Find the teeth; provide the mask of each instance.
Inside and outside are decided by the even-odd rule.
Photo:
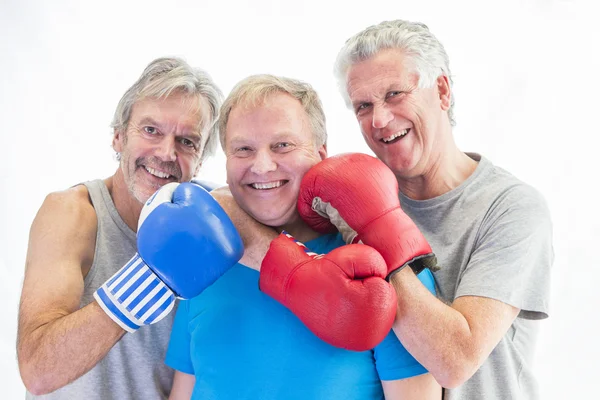
[[[261,190],[275,188],[282,186],[284,182],[282,181],[275,181],[277,182],[261,183],[252,183],[251,185],[253,188]]]
[[[146,170],[151,174],[157,177],[165,179],[170,177],[170,175],[154,169],[149,167],[145,167]]]
[[[399,132],[388,137],[382,139],[383,141],[383,142],[387,143],[397,138],[398,137],[405,136],[408,132],[409,129],[405,129],[405,130]]]

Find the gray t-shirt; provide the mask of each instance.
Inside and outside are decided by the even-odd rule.
[[[456,389],[446,390],[444,398],[448,400],[539,399],[539,392],[532,371],[534,348],[539,324],[536,320],[547,318],[548,310],[551,265],[553,261],[552,228],[549,211],[543,197],[534,189],[479,155],[471,153],[470,157],[479,162],[475,172],[457,188],[436,198],[417,202],[400,194],[401,207],[415,222],[429,242],[437,257],[441,270],[434,273],[440,298],[449,303],[462,296],[480,296],[494,299],[521,309],[520,313],[506,334],[472,378]]]
[[[26,399],[79,400],[118,400],[156,400],[168,398],[172,384],[174,371],[163,363],[175,313],[173,310],[167,317],[155,324],[143,327],[134,333],[126,333],[122,338],[95,367],[70,384],[47,395],[34,396],[27,392]],[[103,181],[96,180],[85,183],[97,215],[98,224],[94,260],[91,268],[84,281],[84,292],[80,306],[83,307],[93,301],[93,293],[136,253],[136,235],[121,218]]]

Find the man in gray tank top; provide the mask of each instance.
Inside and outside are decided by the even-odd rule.
[[[202,161],[213,152],[218,139],[214,126],[223,95],[206,72],[190,67],[185,61],[175,58],[161,58],[150,63],[136,83],[127,90],[118,105],[112,124],[114,131],[112,143],[120,165],[112,177],[91,181],[47,196],[31,227],[24,282],[21,299],[17,348],[20,372],[30,398],[69,399],[164,399],[169,396],[174,372],[163,363],[173,319],[173,311],[157,324],[141,327],[136,333],[128,333],[110,318],[94,299],[93,293],[136,254],[136,230],[142,206],[157,189],[170,182],[189,182],[198,171]]]
[[[368,28],[349,39],[339,53],[336,64],[336,74],[347,105],[353,109],[365,140],[374,153],[394,172],[400,189],[400,201],[407,222],[416,224],[435,252],[441,269],[434,274],[438,287],[439,299],[432,295],[417,279],[411,268],[404,268],[390,278],[398,294],[398,308],[394,331],[406,348],[445,388],[445,399],[538,399],[539,395],[532,371],[533,356],[539,319],[547,318],[551,267],[553,258],[551,221],[547,205],[539,193],[478,154],[467,154],[459,150],[453,139],[453,100],[448,57],[442,45],[423,24],[397,20],[386,22]],[[371,208],[378,202],[378,192],[372,189]],[[355,177],[365,176],[364,171],[354,171]]]

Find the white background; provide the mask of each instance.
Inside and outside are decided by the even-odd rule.
[[[457,127],[453,133],[462,150],[479,152],[543,192],[553,215],[555,253],[551,319],[544,321],[535,363],[544,398],[588,398],[596,392],[599,353],[598,298],[594,293],[600,274],[595,252],[600,244],[600,220],[597,176],[600,53],[600,35],[594,1],[510,0],[497,1],[395,0],[341,1],[339,5],[320,0],[279,2],[262,0],[209,1],[36,1],[0,0],[0,137],[2,165],[0,175],[0,399],[22,398],[24,394],[15,359],[16,321],[29,227],[46,194],[82,181],[111,175],[117,166],[112,157],[109,123],[119,98],[152,58],[168,55],[183,56],[193,65],[207,69],[226,94],[238,80],[255,73],[275,73],[311,82],[322,97],[328,121],[330,155],[348,151],[368,152],[351,113],[345,109],[331,73],[336,53],[348,37],[367,26],[388,19],[400,18],[425,22],[444,44],[450,57],[455,86]],[[221,153],[204,165],[200,177],[224,183],[224,159]]]

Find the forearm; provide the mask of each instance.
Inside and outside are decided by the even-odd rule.
[[[463,383],[479,368],[482,358],[469,323],[462,313],[438,299],[424,287],[411,270],[407,268],[394,276],[391,281],[398,295],[398,306],[396,319],[393,328],[395,333],[406,348],[435,378],[443,387],[455,387]]]
[[[228,187],[224,187],[210,192],[224,209],[235,226],[242,239],[244,246],[244,254],[240,262],[245,265],[254,269],[259,270],[262,262],[269,248],[270,242],[278,236],[277,232],[273,229],[261,224],[248,215],[245,211],[240,208],[233,197]]]
[[[28,390],[34,394],[43,394],[51,392],[60,388],[80,377],[92,368],[100,361],[123,335],[125,331],[112,321],[104,312],[97,303],[94,301],[85,307],[68,315],[61,315],[52,320],[25,332],[19,332],[18,353],[20,372],[24,383]]]
[[[261,234],[257,234],[245,247],[244,254],[240,262],[245,265],[254,269],[259,270],[262,262],[269,249],[271,241],[277,237],[277,233],[273,230],[265,227],[267,229]]]

